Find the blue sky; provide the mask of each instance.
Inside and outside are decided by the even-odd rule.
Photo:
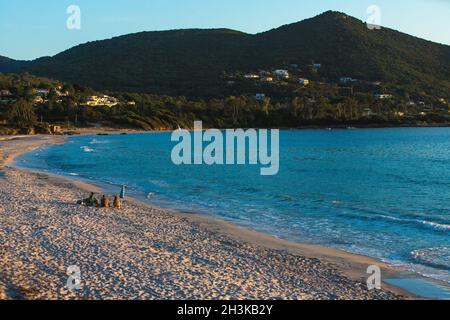
[[[134,32],[186,28],[229,28],[251,33],[257,33],[314,16],[324,11],[331,10],[341,11],[365,21],[368,15],[366,11],[369,5],[377,5],[381,8],[382,25],[430,40],[450,45],[450,0],[314,0],[135,0],[0,0],[0,55],[18,59],[32,59],[43,56],[53,55],[78,44]],[[81,8],[81,30],[67,30],[66,21],[69,16],[66,12],[67,7],[73,4]]]

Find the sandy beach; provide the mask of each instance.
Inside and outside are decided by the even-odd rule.
[[[62,137],[36,136],[0,140],[0,299],[296,299],[409,299],[414,298],[400,289],[383,283],[383,290],[368,291],[366,283],[368,265],[377,264],[383,269],[383,277],[393,276],[397,271],[379,261],[326,248],[287,242],[241,228],[226,222],[199,215],[189,215],[156,208],[132,199],[127,199],[122,210],[90,208],[77,205],[76,201],[87,196],[88,191],[102,192],[96,186],[39,173],[33,173],[9,167],[16,155],[44,145],[64,142]],[[66,287],[68,266],[77,266],[81,271],[81,290],[72,292]]]

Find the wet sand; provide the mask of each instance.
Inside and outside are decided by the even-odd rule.
[[[380,265],[384,279],[399,272],[378,260],[326,248],[288,242],[242,228],[207,216],[186,214],[156,208],[132,199],[127,199],[122,210],[90,208],[77,205],[76,201],[85,197],[89,191],[102,192],[98,187],[46,174],[30,172],[9,167],[16,155],[47,144],[64,143],[63,137],[38,136],[0,140],[0,207],[0,299],[290,299],[299,300],[322,299],[410,299],[414,297],[400,289],[383,283],[383,290],[368,290],[366,283],[368,265]],[[68,266],[77,266],[81,271],[81,290],[72,292],[66,287]]]

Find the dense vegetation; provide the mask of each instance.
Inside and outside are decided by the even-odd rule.
[[[174,97],[134,93],[97,92],[89,88],[32,76],[28,74],[0,74],[0,89],[10,91],[13,101],[0,103],[0,131],[4,133],[16,133],[18,128],[28,133],[32,127],[38,132],[48,132],[49,124],[61,124],[69,129],[86,126],[107,126],[148,130],[160,130],[175,129],[179,127],[192,128],[194,120],[203,120],[205,127],[225,128],[238,127],[288,127],[319,126],[385,125],[449,123],[448,105],[429,100],[421,105],[409,104],[409,95],[402,96],[400,90],[396,99],[382,101],[375,99],[371,93],[359,93],[349,97],[341,96],[339,87],[325,84],[314,84],[292,94],[287,85],[274,86],[271,98],[256,99],[253,95],[230,96],[225,98],[199,99],[191,99],[181,96]],[[114,107],[82,105],[88,96],[109,94],[119,99],[120,103]],[[37,88],[50,90],[45,100],[38,103],[35,102]],[[58,91],[67,92],[65,96],[58,95]]]
[[[366,81],[380,81],[390,88],[401,86],[408,94],[441,97],[450,100],[450,47],[419,39],[390,29],[370,30],[361,21],[340,13],[328,12],[314,18],[259,34],[252,35],[226,29],[206,30],[180,30],[160,32],[143,32],[80,45],[55,56],[28,62],[0,59],[0,71],[7,72],[22,70],[38,75],[91,87],[97,90],[108,90],[124,92],[136,92],[176,96],[182,95],[194,98],[225,98],[231,95],[255,94],[262,89],[257,86],[234,87],[225,85],[230,78],[224,75],[284,68],[295,63],[301,70],[300,74],[319,82],[336,83],[340,77],[351,77]],[[314,62],[323,64],[320,69],[312,72],[306,67]]]

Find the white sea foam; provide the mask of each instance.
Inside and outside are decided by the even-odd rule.
[[[85,152],[92,152],[96,151],[92,148],[87,146],[83,146],[79,148],[81,149]]]
[[[108,141],[102,141],[95,139],[94,139],[88,143],[92,145],[99,144],[106,144],[110,142]]]
[[[439,223],[425,220],[411,219],[400,218],[387,215],[380,215],[377,217],[381,218],[400,222],[417,224],[432,228],[433,229],[439,231],[450,231],[450,225],[448,224]]]
[[[428,248],[424,249],[420,249],[410,252],[413,259],[419,262],[429,265],[444,269],[450,269],[450,247],[442,247]]]
[[[450,284],[450,275],[448,271],[442,269],[438,269],[433,266],[429,266],[420,261],[416,263],[409,263],[397,261],[394,261],[383,259],[383,261],[395,267],[415,273],[427,278],[440,281],[445,282]]]
[[[168,188],[170,186],[167,182],[160,180],[149,180],[149,182],[156,186],[164,188]]]
[[[423,224],[431,227],[437,230],[446,231],[450,231],[450,225],[446,224],[442,224],[428,221],[426,221],[425,220],[420,222],[423,223]]]

